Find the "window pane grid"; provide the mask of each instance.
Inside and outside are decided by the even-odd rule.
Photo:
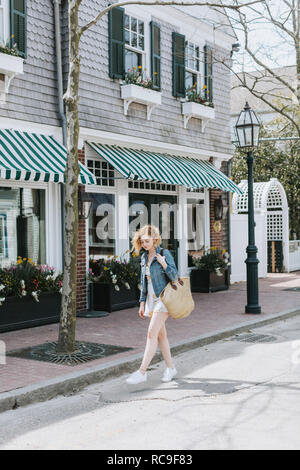
[[[199,72],[200,70],[200,50],[199,46],[198,46],[193,43],[187,42],[186,45],[186,68],[190,69],[190,70]]]
[[[160,183],[141,182],[137,181],[128,181],[128,188],[133,189],[149,190],[164,191],[171,191],[175,192],[176,190],[176,185],[175,185]]]
[[[97,184],[97,185],[110,187],[115,186],[115,180],[113,179],[115,176],[115,171],[114,169],[110,164],[103,160],[88,159],[87,164],[88,169],[93,173],[96,178]]]
[[[195,192],[200,193],[204,193],[204,188],[196,188],[190,189],[192,188],[187,188],[187,190],[185,191],[189,192],[193,192],[191,193]]]
[[[130,46],[136,48],[140,50],[144,50],[144,22],[133,17],[125,15],[125,43]]]
[[[190,90],[193,89],[199,93],[203,84],[202,81],[201,64],[200,66],[201,59],[200,55],[201,55],[199,46],[193,43],[186,41],[186,60],[185,64],[186,70],[185,80],[186,86],[186,90]]]

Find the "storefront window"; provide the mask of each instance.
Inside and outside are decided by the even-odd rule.
[[[192,258],[193,255],[201,255],[205,246],[205,209],[204,200],[192,199],[188,199],[187,202],[188,235],[188,267],[193,267]]]
[[[99,194],[96,193],[92,194],[93,200],[91,210],[89,217],[89,260],[95,260],[110,255],[114,255],[115,251],[115,197],[111,194]]]
[[[4,267],[16,262],[18,256],[29,259],[30,257],[34,263],[42,264],[46,263],[45,219],[45,190],[25,188],[0,187],[0,266]]]
[[[135,232],[144,225],[151,223],[159,228],[162,238],[161,248],[170,250],[177,264],[178,251],[177,228],[177,196],[151,194],[129,193],[129,226],[130,242]]]

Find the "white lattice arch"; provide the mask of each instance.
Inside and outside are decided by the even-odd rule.
[[[267,241],[282,241],[283,243],[284,264],[286,269],[288,265],[289,249],[289,239],[288,204],[286,194],[282,185],[277,178],[273,178],[268,182],[254,183],[253,193],[254,199],[254,209],[256,213],[260,212],[265,214],[267,218]],[[242,180],[238,186],[243,192],[243,194],[239,195],[235,192],[232,202],[232,209],[234,214],[246,214],[248,211],[248,184],[247,180]]]
[[[288,211],[288,206],[286,194],[282,185],[277,178],[273,178],[268,182],[254,183],[253,194],[254,192],[254,209],[259,211],[260,210],[265,211],[278,210],[284,213]],[[242,180],[238,186],[244,192],[241,195],[234,193],[232,204],[233,213],[248,213],[248,184],[247,180]]]

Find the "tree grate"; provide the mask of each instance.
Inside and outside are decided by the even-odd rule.
[[[245,334],[238,335],[232,338],[233,340],[242,342],[257,343],[268,343],[277,341],[276,337],[272,335],[268,335],[252,333],[248,334],[249,333]]]
[[[131,350],[134,348],[124,347],[106,344],[103,344],[75,341],[75,351],[69,354],[57,352],[57,342],[48,342],[35,346],[7,352],[7,356],[53,363],[59,365],[65,365],[74,366],[104,357]]]

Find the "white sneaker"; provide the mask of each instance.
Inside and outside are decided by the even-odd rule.
[[[148,381],[147,380],[147,372],[144,374],[141,373],[140,370],[138,370],[134,372],[126,379],[126,383],[131,384],[136,384],[140,383]]]
[[[174,367],[172,368],[166,368],[166,369],[161,380],[163,381],[161,382],[169,382],[176,376],[177,372],[176,368]]]

